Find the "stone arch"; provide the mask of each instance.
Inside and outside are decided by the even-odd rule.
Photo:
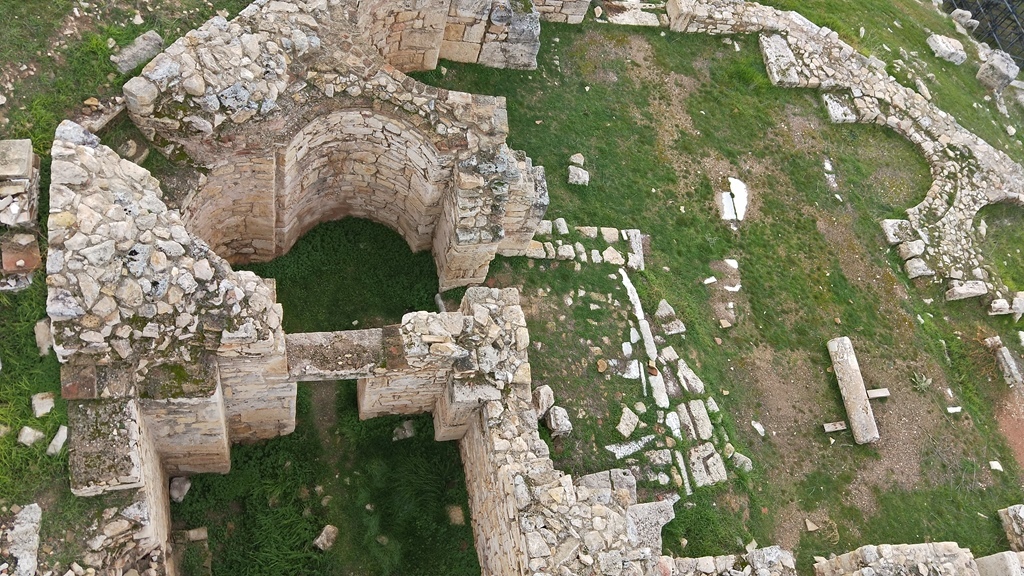
[[[297,132],[284,152],[279,164],[281,182],[276,201],[276,254],[285,254],[303,234],[318,224],[351,216],[369,219],[394,229],[403,237],[413,252],[431,248],[434,229],[439,219],[442,193],[452,178],[452,158],[440,153],[429,137],[408,121],[369,110],[342,110],[315,119]]]

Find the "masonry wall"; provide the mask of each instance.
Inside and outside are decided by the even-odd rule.
[[[284,333],[279,327],[270,351],[261,355],[250,355],[218,356],[218,362],[229,434],[232,442],[255,442],[291,433],[295,426],[297,383],[289,379]]]
[[[367,31],[366,37],[371,46],[375,48],[388,63],[403,71],[430,70],[436,67],[450,0],[405,0],[397,2],[390,0],[373,0],[359,3],[359,22],[362,29]]]
[[[450,369],[428,370],[359,379],[357,383],[358,406],[360,419],[366,419],[389,414],[417,414],[432,411],[435,404],[443,392],[445,384],[450,375]]]
[[[401,116],[356,109],[339,111],[316,119],[297,133],[283,155],[281,187],[278,191],[277,254],[285,254],[300,237],[317,224],[350,216],[366,218],[382,223],[399,232],[415,252],[429,247],[440,210],[439,200],[451,177],[452,158],[441,155],[427,136]]]
[[[508,476],[501,473],[491,460],[492,452],[491,441],[485,415],[482,410],[470,422],[467,432],[459,442],[459,450],[465,476],[475,543],[483,574],[514,576],[529,574],[525,540],[517,522],[518,512],[512,486],[507,485]]]
[[[245,263],[271,260],[277,255],[275,229],[275,182],[277,177],[276,162],[273,155],[254,156],[250,153],[229,154],[209,171],[205,184],[183,204],[183,219],[193,234],[203,238],[216,253],[229,258],[233,263]]]
[[[139,399],[140,410],[148,432],[168,474],[176,476],[199,472],[227,473],[230,469],[230,447],[222,388],[218,384],[213,394],[208,397],[155,400]]]

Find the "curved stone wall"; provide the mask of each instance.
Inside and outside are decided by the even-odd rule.
[[[283,182],[284,193],[278,200],[278,253],[285,253],[305,233],[319,223],[351,216],[373,220],[398,230],[414,252],[430,248],[435,225],[439,218],[441,193],[451,180],[452,156],[441,154],[427,138],[402,118],[385,116],[369,111],[345,110],[316,119],[297,133],[285,153]]]

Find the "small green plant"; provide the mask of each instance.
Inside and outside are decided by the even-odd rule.
[[[932,378],[928,377],[922,373],[915,372],[911,378],[911,383],[914,390],[922,393],[930,389],[932,385]]]

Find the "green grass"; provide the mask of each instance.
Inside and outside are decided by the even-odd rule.
[[[430,252],[410,253],[406,242],[390,229],[366,220],[347,219],[319,225],[301,238],[286,256],[264,264],[253,264],[242,267],[265,277],[277,279],[278,300],[284,307],[284,327],[287,332],[305,332],[350,329],[354,326],[367,327],[397,323],[405,312],[436,309],[434,298],[438,284],[435,266]]]

